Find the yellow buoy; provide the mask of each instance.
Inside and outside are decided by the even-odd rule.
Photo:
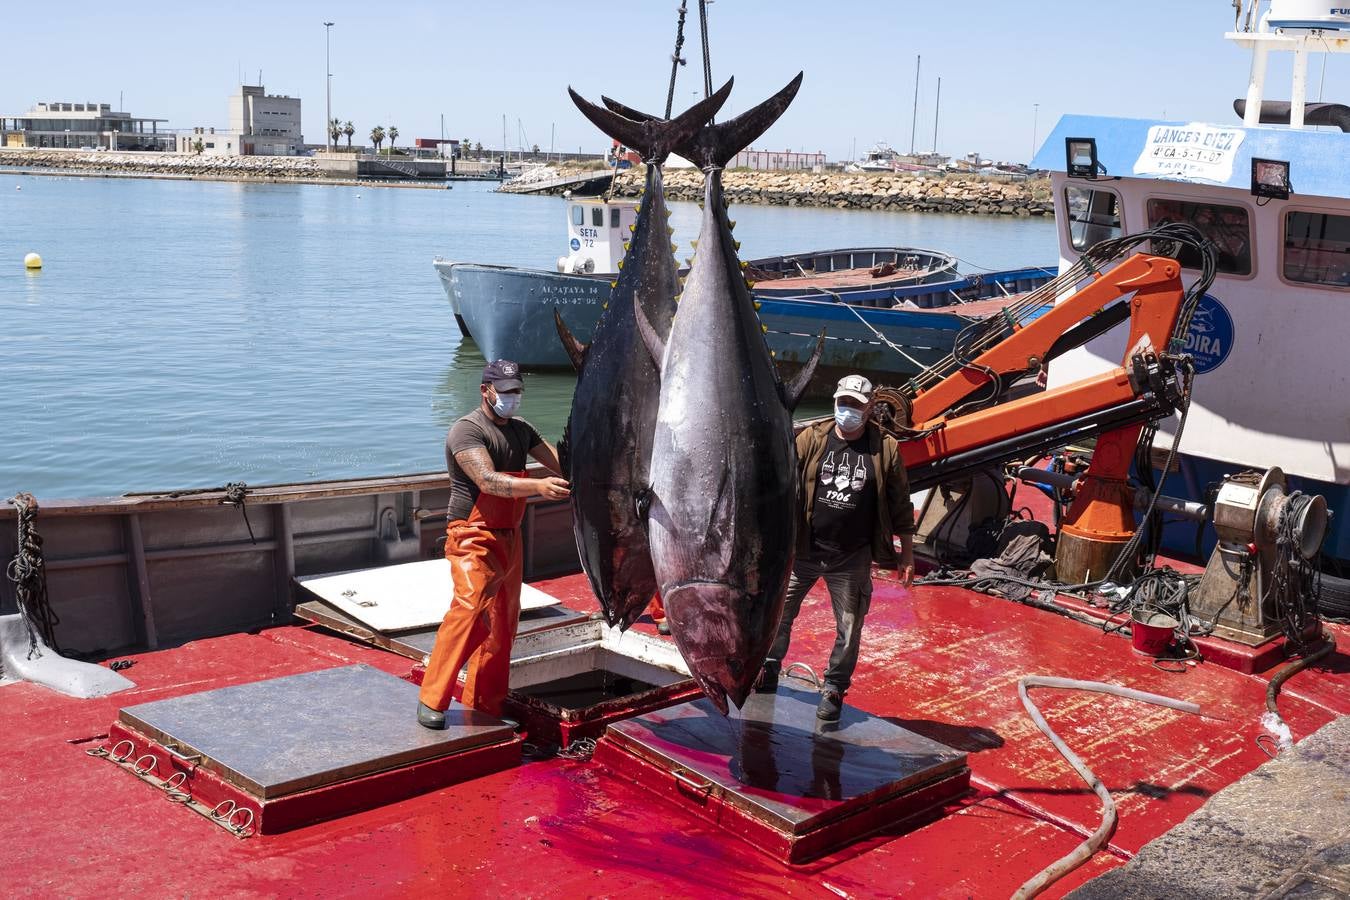
[[[40,255],[35,252],[29,252],[24,258],[24,264],[26,269],[33,270],[41,269],[43,265]]]

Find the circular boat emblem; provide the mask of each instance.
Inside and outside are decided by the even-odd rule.
[[[576,251],[580,249],[580,241],[576,238],[572,238],[570,242],[570,246],[573,251]]]
[[[1193,356],[1196,374],[1202,374],[1216,369],[1227,359],[1235,339],[1235,327],[1231,316],[1220,300],[1209,294],[1205,294],[1198,303],[1187,333],[1184,350]]]

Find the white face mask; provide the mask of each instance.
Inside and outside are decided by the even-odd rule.
[[[858,430],[864,423],[864,410],[854,407],[836,404],[835,411],[835,421],[841,430],[848,433]]]
[[[521,393],[499,393],[494,390],[495,399],[491,404],[494,412],[501,418],[511,418],[519,408],[522,397]]]

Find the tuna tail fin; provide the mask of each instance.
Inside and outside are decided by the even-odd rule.
[[[823,349],[827,331],[823,328],[817,340],[816,346],[808,360],[801,369],[784,387],[785,402],[789,412],[794,411],[803,396],[823,354]]]
[[[591,104],[569,87],[569,93],[574,103],[583,114],[603,132],[624,145],[637,150],[645,161],[657,164],[663,163],[673,148],[692,139],[723,105],[730,93],[734,78],[715,93],[696,104],[676,118],[669,120],[647,117],[636,120],[619,113]]]
[[[639,301],[638,295],[634,295],[634,308],[637,327],[643,341],[652,357],[659,373],[662,369],[665,353],[665,343],[659,335]]]
[[[675,150],[703,169],[712,167],[721,168],[772,126],[792,102],[801,84],[804,73],[800,73],[782,89],[767,100],[736,117],[701,129],[693,140],[675,146]]]
[[[581,372],[589,345],[583,343],[574,337],[565,324],[559,310],[555,307],[554,311],[556,328],[564,349],[577,372]]]

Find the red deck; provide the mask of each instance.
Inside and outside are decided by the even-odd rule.
[[[1014,688],[1019,676],[1034,673],[1114,682],[1197,702],[1216,718],[1201,718],[1097,695],[1043,691],[1036,697],[1050,722],[1114,792],[1122,821],[1108,848],[1050,892],[1053,897],[1118,864],[1188,815],[1216,791],[1267,760],[1255,743],[1264,706],[1265,679],[1204,663],[1179,674],[1164,672],[1130,650],[1128,641],[1053,614],[957,589],[922,587],[910,592],[878,579],[850,703],[968,752],[977,793],[936,819],[898,836],[884,834],[805,867],[788,868],[591,763],[549,759],[284,835],[238,839],[84,750],[98,745],[123,705],[360,661],[406,675],[408,660],[297,626],[230,636],[136,657],[133,692],[82,702],[25,683],[0,688],[0,828],[6,835],[0,865],[9,896],[124,894],[162,895],[401,896],[438,895],[579,896],[650,894],[716,896],[1006,896],[1098,824],[1097,801],[1026,718]],[[1297,739],[1350,709],[1350,658],[1344,650],[1287,683],[1279,704]],[[834,632],[823,586],[805,604],[788,658],[822,665]],[[593,608],[583,576],[538,584],[578,608]],[[1350,647],[1350,629],[1338,628],[1339,645]]]

